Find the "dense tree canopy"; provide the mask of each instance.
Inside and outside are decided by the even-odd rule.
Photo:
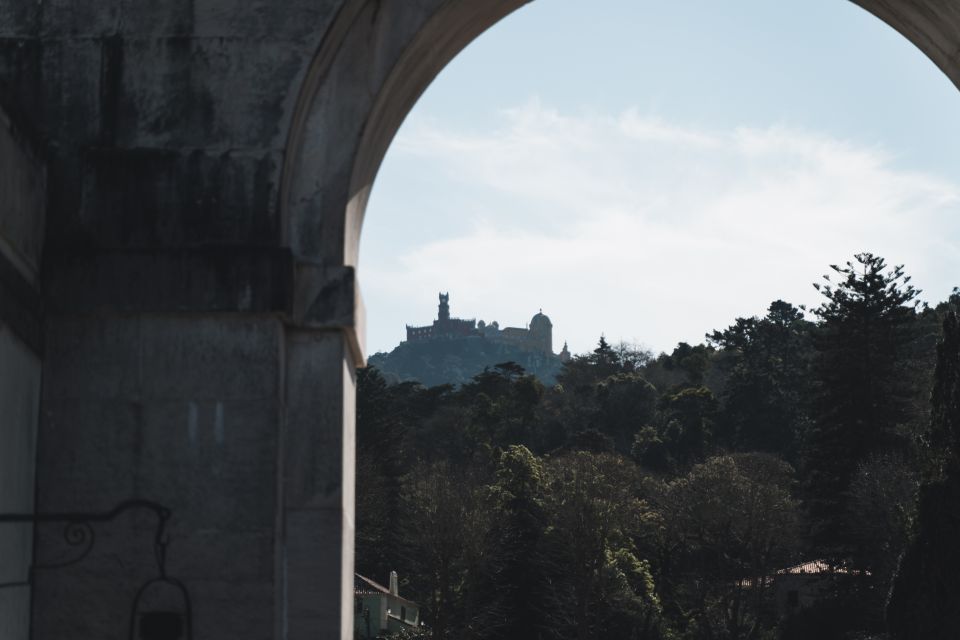
[[[888,268],[882,258],[863,252],[817,285],[825,301],[809,313],[782,300],[773,301],[763,317],[737,318],[729,327],[708,333],[704,345],[679,344],[671,353],[655,356],[641,348],[599,340],[597,348],[566,363],[553,384],[546,384],[514,362],[499,363],[458,384],[425,387],[413,382],[389,383],[374,367],[358,371],[357,451],[357,571],[383,580],[391,569],[400,572],[403,592],[423,606],[421,637],[462,640],[519,638],[536,640],[667,639],[879,638],[884,629],[883,607],[903,549],[910,548],[899,573],[891,630],[919,623],[904,613],[936,599],[922,590],[931,558],[918,549],[948,542],[935,532],[960,519],[950,501],[957,491],[960,438],[960,328],[950,315],[937,361],[933,328],[960,304],[960,294],[932,309],[914,305],[917,295],[902,267]],[[779,586],[787,566],[817,560],[824,568],[814,603],[790,610]],[[932,408],[927,404],[934,361],[937,365]]]
[[[740,318],[729,329],[708,334],[708,340],[731,356],[728,364],[730,375],[725,390],[719,430],[725,443],[735,449],[765,451],[777,454],[795,464],[799,461],[802,435],[806,432],[810,419],[808,412],[811,389],[812,339],[813,324],[805,319],[801,310],[779,299],[770,305],[766,316],[762,318]]]
[[[960,558],[960,484],[960,325],[955,312],[951,309],[944,320],[942,339],[937,349],[937,360],[931,404],[931,438],[937,446],[934,450],[935,472],[921,489],[917,518],[911,541],[902,557],[892,590],[887,613],[892,637],[897,640],[921,637],[942,640],[955,636],[960,624]]]

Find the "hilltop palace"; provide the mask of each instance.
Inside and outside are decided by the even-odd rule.
[[[408,342],[428,341],[472,337],[482,337],[488,340],[551,356],[555,355],[552,350],[552,324],[548,316],[542,313],[542,309],[532,318],[527,328],[507,327],[501,329],[496,321],[486,324],[483,320],[451,318],[449,306],[449,293],[440,293],[438,318],[431,325],[418,327],[406,326]],[[570,355],[566,343],[559,356],[562,362],[569,360]]]

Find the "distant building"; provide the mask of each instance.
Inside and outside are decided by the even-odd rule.
[[[407,341],[429,340],[476,335],[477,329],[476,319],[467,320],[450,317],[449,302],[449,293],[445,294],[441,293],[439,297],[439,306],[438,317],[431,326],[415,327],[407,326]]]
[[[355,604],[354,609],[354,637],[365,640],[396,633],[404,629],[418,628],[419,623],[419,605],[398,595],[398,577],[396,571],[391,571],[389,581],[389,588],[359,574],[355,574],[354,591]]]
[[[778,615],[784,617],[812,606],[826,594],[830,592],[831,583],[838,578],[855,578],[869,573],[832,565],[824,560],[812,560],[777,571],[773,581],[775,598]]]
[[[496,321],[487,324],[482,320],[451,318],[449,306],[449,293],[440,293],[438,317],[432,325],[417,327],[407,325],[407,342],[430,341],[478,336],[493,342],[512,345],[521,349],[552,356],[552,321],[541,311],[535,314],[526,328],[508,327],[501,329]]]
[[[825,560],[812,560],[776,571],[773,575],[764,576],[757,583],[764,588],[773,587],[773,601],[778,617],[783,618],[810,607],[831,591],[831,586],[837,579],[849,579],[869,575],[869,573],[832,565]],[[739,581],[739,585],[748,589],[753,588],[754,580],[747,578]]]

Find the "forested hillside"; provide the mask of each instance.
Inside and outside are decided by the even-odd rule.
[[[860,254],[817,284],[823,304],[806,312],[783,301],[773,301],[764,317],[742,318],[707,335],[701,345],[684,344],[660,356],[600,339],[595,351],[574,357],[548,386],[515,363],[500,363],[461,385],[389,384],[375,367],[358,370],[356,571],[377,578],[398,570],[404,595],[422,604],[423,636],[439,639],[756,639],[955,638],[958,592],[957,551],[936,531],[957,531],[960,433],[960,332],[955,315],[960,294],[932,308],[921,304],[902,267],[889,268],[879,256]],[[816,561],[821,570],[816,597],[801,604],[778,600],[777,579],[787,568]]]
[[[370,357],[369,364],[379,370],[389,382],[414,381],[427,386],[467,383],[477,374],[500,363],[507,362],[516,363],[545,383],[552,384],[561,368],[561,362],[558,357],[508,344],[492,341],[480,336],[469,336],[441,340],[404,342],[388,353],[376,353]]]

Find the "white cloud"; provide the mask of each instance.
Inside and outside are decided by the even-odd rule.
[[[435,121],[412,120],[399,135],[384,170],[431,175],[431,197],[453,212],[469,211],[473,222],[449,236],[397,246],[394,255],[363,255],[363,280],[372,314],[371,339],[375,347],[388,348],[405,321],[429,322],[436,289],[453,290],[454,312],[509,324],[521,323],[542,306],[554,321],[556,342],[568,338],[574,351],[588,350],[602,331],[610,338],[641,341],[657,349],[669,349],[679,340],[700,341],[706,331],[726,326],[737,316],[761,313],[773,298],[817,304],[811,283],[832,264],[865,249],[886,256],[891,263],[903,263],[932,300],[945,296],[960,268],[960,254],[951,239],[958,237],[959,185],[936,177],[897,168],[895,158],[881,148],[782,126],[709,131],[629,110],[617,115],[570,115],[534,102],[502,113],[501,125],[493,131],[457,131]],[[403,221],[406,203],[375,189],[373,209],[388,201],[393,220]],[[364,232],[396,237],[396,229],[387,223]]]

